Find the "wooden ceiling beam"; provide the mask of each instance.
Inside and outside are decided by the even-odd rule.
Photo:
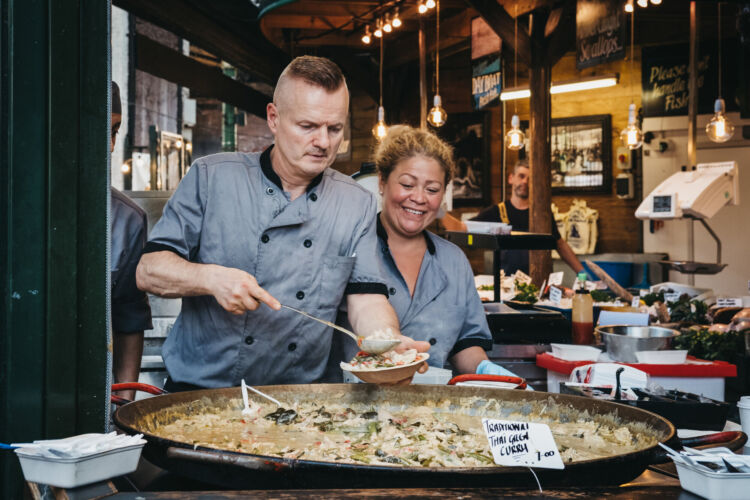
[[[514,38],[514,19],[497,0],[466,0],[475,9],[502,40],[504,44],[517,54],[519,59],[527,66],[531,66],[531,58],[532,42],[525,28],[520,25]]]
[[[440,25],[441,29],[440,50],[446,50],[464,41],[471,36],[471,19],[478,14],[470,9],[466,9],[460,13],[442,21]],[[419,56],[418,45],[418,33],[414,32],[404,36],[389,44],[386,38],[386,68],[391,69],[417,60]],[[432,25],[426,30],[427,36],[427,45],[426,49],[428,53],[434,51],[436,46],[435,40],[434,19],[432,19]]]
[[[135,39],[136,49],[136,68],[147,73],[171,82],[181,85],[202,96],[215,98],[221,101],[235,106],[262,118],[266,118],[266,104],[271,101],[270,97],[223,74],[219,68],[201,63],[194,59],[154,41],[143,35],[138,34]]]
[[[289,56],[266,40],[258,30],[248,30],[245,38],[233,33],[185,1],[179,0],[113,0],[113,4],[143,19],[159,26],[183,38],[220,57],[230,63],[241,68],[260,80],[273,85],[286,64],[290,61]]]

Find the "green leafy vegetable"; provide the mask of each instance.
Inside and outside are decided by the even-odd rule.
[[[515,281],[516,294],[512,300],[533,304],[537,302],[538,287],[532,283],[525,284],[518,281]]]
[[[708,308],[705,302],[698,300],[690,300],[686,294],[679,298],[677,302],[669,302],[667,305],[670,312],[670,321],[674,322],[683,321],[701,324],[707,324],[710,322],[707,316]]]
[[[721,360],[731,362],[738,353],[744,352],[744,333],[733,331],[723,332],[711,331],[706,327],[695,326],[682,330],[681,335],[675,337],[673,345],[677,349],[687,349],[689,354],[698,358],[708,360]]]
[[[591,290],[590,294],[594,302],[612,302],[615,300],[613,296],[607,292],[602,290]]]

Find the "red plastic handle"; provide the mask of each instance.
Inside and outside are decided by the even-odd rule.
[[[111,390],[113,392],[125,390],[133,390],[145,392],[155,395],[159,395],[168,394],[168,392],[158,387],[147,384],[132,382],[126,383],[118,383],[112,385]],[[119,406],[132,402],[128,399],[118,395],[112,394],[110,400],[111,403]]]
[[[154,395],[158,395],[167,394],[168,392],[161,388],[147,384],[134,382],[128,382],[126,383],[121,383],[113,384],[111,388],[112,391],[131,390],[135,390],[149,393]]]
[[[498,382],[511,383],[517,385],[516,389],[526,389],[527,385],[525,379],[518,377],[501,375],[479,374],[463,374],[452,378],[448,383],[448,385],[454,385],[460,382],[477,381]]]

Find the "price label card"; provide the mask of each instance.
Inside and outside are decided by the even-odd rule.
[[[743,302],[742,298],[718,298],[716,305],[719,307],[743,307]]]
[[[531,277],[520,270],[517,270],[513,276],[514,276],[514,280],[519,282],[521,283],[528,284],[532,282],[532,278]]]
[[[665,301],[670,302],[675,302],[679,301],[680,293],[675,292],[673,293],[664,293],[664,297]]]
[[[556,469],[564,469],[564,465],[553,437],[549,426],[545,424],[499,420],[482,418],[483,427],[496,464],[508,466],[521,466]]]
[[[634,296],[631,303],[631,307],[638,309],[640,306],[640,296]]]
[[[563,272],[554,272],[549,274],[548,283],[551,286],[557,285],[561,285],[563,280]]]
[[[562,290],[554,286],[550,287],[550,300],[555,304],[560,304],[563,294]]]

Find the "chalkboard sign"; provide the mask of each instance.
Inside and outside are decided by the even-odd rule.
[[[624,58],[625,54],[627,28],[625,16],[621,0],[578,0],[576,15],[576,68],[581,69],[607,62]]]
[[[676,44],[670,46],[644,47],[642,53],[642,107],[644,117],[688,115],[689,77],[689,44]],[[698,114],[712,114],[714,102],[718,95],[717,63],[716,43],[704,44],[699,47],[697,86],[698,84]],[[737,81],[736,61],[725,59],[722,67],[725,85],[722,94],[728,110],[737,110],[734,97],[735,93],[732,83]],[[722,47],[733,46],[725,41]]]

